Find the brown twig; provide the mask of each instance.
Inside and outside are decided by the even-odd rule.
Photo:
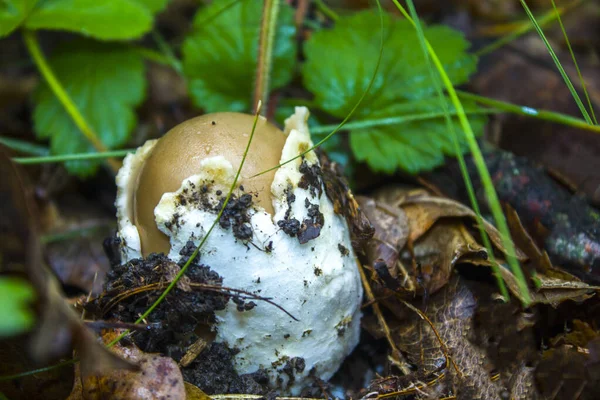
[[[450,362],[456,371],[459,377],[462,379],[464,375],[460,370],[453,359],[450,355],[448,349],[431,320],[427,316],[427,315],[417,308],[411,304],[407,302],[398,296],[396,297],[407,307],[419,315],[421,319],[425,320],[429,324],[435,335],[440,345],[441,350],[446,358],[447,367]]]
[[[360,273],[367,300],[372,303],[373,310],[392,350],[392,360],[399,368],[403,374],[408,375],[411,373],[410,367],[402,354],[396,346],[391,335],[391,332],[384,318],[378,303],[376,301],[368,280],[366,276],[363,268],[359,260],[356,258],[357,267]]]
[[[295,321],[300,321],[281,306],[276,303],[267,297],[259,296],[244,290],[220,286],[192,282],[188,285],[197,290],[202,290],[211,291],[232,296],[234,294],[244,299],[250,299],[263,301],[276,307],[282,311]],[[102,313],[103,315],[120,302],[131,296],[147,291],[162,290],[167,284],[167,282],[159,282],[128,290],[128,291],[120,293],[110,300],[107,305],[103,308]]]

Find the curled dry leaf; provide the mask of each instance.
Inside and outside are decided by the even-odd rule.
[[[132,368],[131,364],[118,358],[99,343],[93,333],[87,329],[72,307],[68,305],[63,295],[60,282],[44,263],[37,224],[38,219],[31,188],[18,168],[10,159],[8,153],[0,147],[0,172],[3,178],[0,182],[0,192],[8,194],[1,218],[7,218],[10,231],[17,240],[3,244],[2,254],[7,256],[7,262],[2,264],[2,273],[18,274],[26,278],[35,290],[38,300],[38,320],[36,328],[29,337],[28,352],[34,363],[44,365],[63,357],[71,357],[75,348],[81,361],[82,370],[86,373],[115,368]],[[16,243],[16,247],[10,248],[9,243]]]
[[[423,190],[409,191],[405,188],[396,186],[388,186],[377,191],[374,195],[375,199],[379,199],[393,206],[402,207],[406,214],[410,225],[410,232],[409,241],[414,241],[422,235],[434,225],[436,221],[442,218],[468,218],[475,222],[477,221],[477,217],[474,211],[468,207],[458,202],[448,198],[434,196]],[[496,248],[503,253],[507,252],[504,248],[500,234],[495,227],[484,219],[484,228],[490,239]],[[526,255],[518,249],[516,249],[516,256],[519,261],[526,261]]]
[[[525,229],[517,213],[512,207],[508,206],[506,210],[507,221],[513,238],[517,246],[523,250],[530,260],[526,267],[528,272],[536,282],[536,286],[532,294],[533,303],[549,304],[555,307],[564,301],[569,300],[580,302],[584,301],[593,296],[594,291],[600,288],[587,284],[577,277],[559,267],[553,265],[547,253],[539,248]],[[511,292],[516,296],[520,296],[514,275],[506,268],[499,268]]]
[[[76,384],[69,400],[99,400],[103,399],[140,400],[166,399],[181,400],[186,399],[186,392],[182,375],[176,362],[171,358],[143,352],[133,344],[126,346],[119,343],[110,348],[112,352],[122,358],[138,365],[140,369],[135,371],[122,369],[106,371],[100,374],[93,374],[86,377],[77,376]],[[102,338],[105,343],[109,343],[118,337],[121,332],[116,330],[103,332]]]
[[[414,259],[418,267],[417,274],[420,280],[419,284],[428,293],[433,293],[440,289],[447,283],[456,264],[466,259],[472,260],[477,259],[487,260],[488,255],[486,249],[477,243],[475,239],[459,221],[444,220],[437,223],[415,243],[413,251]]]
[[[397,279],[400,271],[404,270],[402,265],[398,265],[400,252],[404,247],[407,241],[409,233],[407,217],[401,208],[394,208],[386,204],[367,197],[358,196],[357,200],[362,210],[373,226],[374,226],[375,232],[371,240],[368,241],[364,249],[367,260],[375,260],[380,259],[385,263],[392,278]],[[372,265],[377,264],[373,261]]]
[[[365,247],[365,264],[372,266],[388,289],[397,290],[401,289],[419,294],[432,294],[446,284],[455,265],[460,262],[485,262],[488,258],[487,250],[476,241],[464,224],[463,218],[476,219],[475,213],[467,207],[453,200],[433,196],[423,189],[413,190],[396,186],[389,186],[376,192],[374,198],[357,197],[362,209],[375,227],[375,234]],[[484,222],[486,231],[499,252],[505,252],[499,233],[491,224]],[[521,261],[527,258],[525,254],[517,250],[517,256]]]

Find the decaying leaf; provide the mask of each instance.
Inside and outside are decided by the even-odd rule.
[[[186,399],[186,392],[181,371],[173,359],[156,354],[144,353],[133,344],[127,345],[117,344],[110,348],[113,353],[126,360],[139,366],[139,370],[134,371],[122,369],[108,370],[100,374],[93,374],[86,377],[81,377],[78,371],[76,378],[76,384],[69,400],[84,400],[121,399],[126,400],[147,399],[151,400],[166,399],[181,400]],[[109,343],[118,337],[121,332],[117,330],[104,332],[102,338],[105,343]]]
[[[433,293],[442,288],[449,279],[456,264],[462,262],[465,257],[471,260],[476,259],[486,260],[488,256],[486,249],[478,243],[463,225],[458,221],[444,220],[437,223],[414,244],[413,255],[418,267],[419,284],[428,293]]]
[[[552,400],[589,400],[596,399],[600,389],[600,361],[597,350],[600,344],[600,336],[586,323],[579,321],[573,321],[573,331],[567,335],[560,335],[560,339],[556,340],[556,346],[545,351],[535,373],[536,382],[545,399]]]
[[[76,349],[85,374],[115,368],[132,368],[131,364],[122,360],[106,350],[104,346],[98,343],[93,333],[86,328],[78,316],[65,300],[60,283],[44,263],[39,238],[35,205],[32,196],[31,190],[16,165],[11,162],[8,153],[0,147],[0,172],[3,178],[0,182],[0,192],[7,194],[3,197],[2,227],[8,227],[8,230],[2,229],[2,236],[8,240],[2,240],[2,273],[18,274],[26,278],[33,287],[39,300],[36,330],[29,337],[29,354],[34,362],[43,365],[64,357],[71,357],[73,349]]]
[[[488,360],[484,349],[472,343],[469,338],[473,333],[473,318],[477,305],[477,299],[460,278],[456,275],[442,290],[430,297],[422,312],[429,318],[433,327],[417,313],[413,313],[406,321],[399,322],[393,332],[397,345],[417,367],[417,373],[412,377],[412,381],[431,382],[431,385],[442,385],[445,392],[455,394],[461,399],[472,399],[501,400],[502,385],[492,379],[493,366]]]
[[[439,219],[456,217],[463,218],[468,218],[476,222],[477,218],[475,212],[468,207],[452,199],[430,195],[426,190],[409,191],[405,188],[396,186],[389,186],[381,189],[375,193],[374,197],[396,207],[402,207],[407,215],[410,226],[410,233],[409,240],[414,241],[434,225]],[[484,219],[484,228],[490,239],[500,252],[505,252],[500,234],[495,227]],[[516,256],[519,261],[525,261],[526,255],[516,248]]]
[[[523,226],[515,210],[507,206],[506,211],[507,221],[516,245],[524,251],[530,260],[526,268],[532,276],[536,284],[535,290],[531,294],[534,303],[550,304],[555,307],[566,300],[581,302],[593,296],[594,291],[600,289],[584,282],[580,279],[566,271],[553,265],[547,253],[539,248]],[[505,268],[501,268],[502,274],[511,290],[516,296],[520,296],[516,281],[512,273]]]
[[[57,368],[12,380],[0,381],[0,393],[10,400],[18,400],[22,399],[29,400],[37,399],[52,400],[64,400],[72,390],[74,374],[72,365],[61,368]],[[3,339],[0,343],[0,376],[11,375],[20,372],[33,370],[39,368],[39,364],[35,363],[26,356],[29,352],[29,341],[27,336],[21,336],[9,339]]]
[[[357,199],[363,210],[376,229],[373,239],[368,242],[365,248],[365,264],[372,266],[389,288],[395,290],[401,289],[418,294],[431,294],[445,285],[455,265],[462,262],[485,262],[488,258],[487,250],[477,242],[465,225],[465,218],[473,220],[477,217],[472,210],[456,201],[431,195],[423,189],[412,190],[404,187],[388,186],[376,192],[374,198],[361,197]],[[505,252],[499,233],[492,225],[484,221],[486,231],[499,252]],[[517,257],[522,261],[526,259],[526,255],[517,249]],[[388,283],[391,278],[395,283]]]
[[[357,200],[360,205],[363,212],[376,229],[372,239],[368,241],[365,247],[365,256],[367,260],[373,260],[373,266],[377,269],[377,260],[381,260],[385,265],[391,277],[397,279],[400,272],[406,274],[404,268],[399,262],[400,252],[404,247],[407,241],[409,233],[407,218],[403,210],[399,208],[393,208],[384,203],[378,202],[371,198],[358,196]]]

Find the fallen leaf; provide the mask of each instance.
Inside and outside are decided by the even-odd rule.
[[[454,200],[448,198],[433,196],[424,190],[409,192],[404,188],[393,186],[389,186],[377,191],[374,195],[375,200],[380,199],[384,202],[393,206],[402,207],[408,219],[410,232],[409,241],[413,242],[428,231],[440,218],[468,218],[476,222],[477,220],[476,214],[468,207]],[[506,253],[502,241],[500,234],[495,227],[484,219],[483,221],[485,230],[493,244],[500,251]],[[521,261],[526,260],[526,255],[516,248],[516,257]]]
[[[412,255],[418,269],[416,276],[418,287],[428,294],[432,294],[440,289],[447,283],[456,264],[466,257],[470,260],[479,259],[486,260],[488,256],[486,249],[476,242],[474,238],[458,220],[443,220],[438,222],[414,244]],[[406,256],[412,256],[405,251]]]
[[[31,188],[24,176],[12,161],[4,147],[0,146],[0,173],[3,178],[0,182],[0,192],[8,194],[2,197],[2,238],[2,255],[3,261],[1,273],[16,273],[26,278],[34,289],[39,300],[38,307],[37,324],[29,339],[29,354],[35,363],[45,365],[64,357],[71,357],[75,348],[81,361],[83,372],[88,373],[115,368],[132,368],[131,364],[116,357],[97,341],[93,333],[87,329],[72,307],[68,305],[63,295],[61,285],[54,275],[44,263],[37,222],[37,214]]]
[[[364,250],[366,259],[370,261],[370,265],[376,265],[375,260],[379,259],[384,263],[387,268],[391,278],[395,279],[405,270],[402,266],[398,265],[400,254],[408,239],[409,231],[407,218],[403,210],[399,208],[394,208],[368,197],[358,196],[356,199],[365,215],[373,226],[375,230],[373,237],[367,243]]]
[[[452,393],[460,399],[476,399],[501,400],[502,386],[490,378],[493,367],[488,359],[484,349],[472,343],[469,339],[473,329],[473,318],[477,305],[477,299],[459,277],[455,276],[442,290],[431,296],[425,307],[419,307],[431,322],[433,327],[417,313],[413,313],[407,321],[401,321],[394,330],[394,337],[397,345],[417,367],[417,372],[413,378],[425,382],[431,381],[434,377],[438,377],[436,384],[444,385],[445,393]]]
[[[541,250],[525,229],[516,211],[511,207],[507,205],[505,214],[513,238],[517,246],[524,251],[530,261],[526,265],[526,269],[535,281],[536,287],[533,296],[533,303],[549,304],[555,307],[565,300],[571,300],[579,302],[585,301],[593,295],[594,290],[600,289],[600,287],[591,286],[563,269],[553,265],[546,251]],[[513,293],[517,290],[516,281],[509,271],[503,268],[503,273]]]
[[[186,399],[186,392],[181,372],[175,361],[168,357],[164,357],[157,354],[145,353],[132,344],[126,346],[118,343],[111,348],[112,353],[134,364],[139,365],[139,370],[134,371],[122,369],[108,370],[100,374],[93,374],[82,378],[78,372],[75,381],[79,381],[74,388],[69,400],[100,400],[109,398],[114,399],[130,400],[145,399],[151,400],[166,399],[181,400]],[[108,344],[118,337],[121,331],[117,330],[103,332],[102,338],[104,342]]]

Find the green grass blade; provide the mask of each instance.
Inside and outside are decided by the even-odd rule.
[[[456,116],[458,112],[448,110],[447,115],[444,111],[440,112],[431,112],[410,114],[383,118],[360,120],[345,124],[344,130],[362,129],[401,124],[411,122],[432,120],[445,117],[445,115]],[[467,115],[481,115],[498,114],[504,112],[503,110],[492,108],[488,109],[474,110],[466,112]],[[328,132],[330,132],[338,126],[336,125],[322,125],[320,126],[311,127],[310,132],[316,134],[322,134]]]
[[[444,95],[439,77],[435,73],[431,64],[431,60],[427,48],[425,36],[417,13],[414,5],[413,0],[407,0],[407,4],[416,29],[422,51],[427,63],[429,72],[438,96],[441,105],[443,109],[448,132],[451,134],[452,140],[459,163],[462,176],[465,183],[470,201],[477,218],[479,231],[492,263],[492,270],[503,298],[508,299],[509,293],[504,282],[497,264],[494,259],[494,252],[489,238],[484,228],[483,220],[473,186],[459,142],[457,134],[452,123],[447,100]]]
[[[94,131],[69,95],[67,91],[54,73],[42,51],[35,32],[28,30],[23,30],[23,38],[27,49],[38,69],[41,74],[56,97],[60,102],[75,124],[85,137],[94,147],[97,151],[102,152],[108,150]],[[120,166],[115,160],[108,159],[108,164],[116,174]]]
[[[531,20],[526,21],[528,22],[522,24],[512,32],[502,37],[474,53],[475,55],[480,56],[488,54],[508,44],[531,31],[535,28]],[[557,9],[556,12],[552,11],[548,11],[543,15],[537,18],[538,24],[543,27],[553,22],[563,14],[577,6],[583,2],[583,0],[575,0],[568,4]]]
[[[314,2],[317,7],[326,17],[330,18],[334,22],[338,20],[339,18],[338,14],[334,11],[322,0],[314,0]]]
[[[537,22],[525,0],[520,0],[521,3],[526,13],[534,25],[535,28],[546,47],[549,53],[567,86],[573,97],[584,118],[591,126],[593,122],[589,115],[571,81],[561,64],[559,59],[546,37],[542,29]]]
[[[37,145],[30,142],[12,138],[0,137],[0,144],[1,144],[15,151],[28,154],[32,154],[38,156],[45,156],[51,153],[49,149],[43,146]]]
[[[168,65],[176,71],[180,76],[184,77],[183,71],[183,67],[181,61],[176,57],[175,53],[169,44],[160,33],[159,31],[155,29],[151,33],[152,36],[158,47],[168,62]]]
[[[460,98],[468,100],[473,100],[477,102],[506,112],[556,123],[563,125],[590,131],[596,133],[600,133],[600,126],[588,124],[585,120],[579,119],[566,114],[556,113],[556,112],[519,105],[467,92],[457,90],[456,92]]]
[[[594,111],[593,107],[585,82],[578,64],[573,50],[565,28],[554,0],[551,0],[554,12],[558,21],[566,43],[573,62],[576,69],[581,86],[587,101],[589,110],[591,114],[594,124],[598,124]]]
[[[510,236],[507,223],[498,198],[490,175],[470,124],[465,114],[464,109],[448,76],[444,68],[435,51],[425,38],[425,43],[428,52],[442,80],[454,107],[457,111],[457,115],[460,124],[463,130],[483,185],[488,202],[488,204],[501,235],[507,254],[507,261],[517,279],[519,289],[522,294],[524,303],[528,305],[531,301],[528,287],[523,273],[515,256],[515,248]],[[392,0],[403,16],[416,27],[416,23],[397,0]]]
[[[115,157],[123,157],[132,152],[135,152],[135,149],[127,149],[123,150],[120,150],[91,153],[80,153],[60,155],[33,157],[16,157],[12,159],[14,162],[25,165],[48,163],[56,163],[69,161],[90,160],[105,159]]]

